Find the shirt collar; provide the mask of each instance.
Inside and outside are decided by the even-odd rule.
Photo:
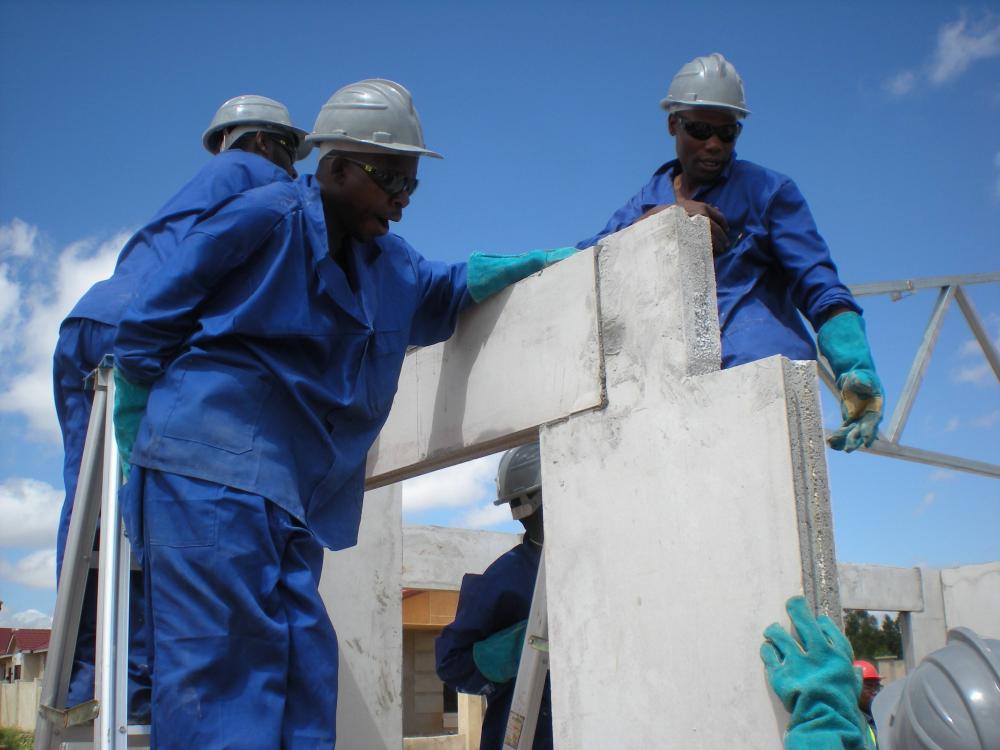
[[[672,179],[681,172],[679,159],[674,159],[662,165],[654,172],[654,176],[665,175]],[[711,188],[728,181],[737,158],[737,154],[734,150],[730,159],[726,164],[723,169],[718,180],[710,185],[704,186],[698,191]]]
[[[313,175],[305,175],[296,181],[302,204],[313,257],[313,267],[329,256],[328,247],[328,238],[319,183]],[[362,244],[352,239],[352,247],[369,266],[381,254],[382,250],[378,240]]]

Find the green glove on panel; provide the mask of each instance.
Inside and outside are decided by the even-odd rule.
[[[516,676],[522,651],[527,623],[525,619],[474,644],[473,649],[473,658],[477,668],[487,679],[496,684],[506,683]]]
[[[856,312],[846,312],[835,315],[827,320],[818,331],[818,349],[828,360],[836,378],[836,384],[840,393],[843,424],[829,439],[830,446],[835,449],[850,452],[862,446],[870,447],[876,439],[883,409],[883,389],[875,368],[866,335],[864,321]]]
[[[130,473],[130,458],[139,427],[145,412],[150,390],[148,386],[131,383],[115,367],[114,371],[115,391],[113,419],[120,463],[126,481]]]
[[[535,250],[519,255],[510,256],[485,254],[477,252],[472,253],[467,264],[467,285],[471,296],[478,303],[516,282],[576,253],[578,249],[571,247],[565,247],[552,250]]]
[[[853,651],[849,641],[828,617],[814,618],[804,597],[793,597],[787,601],[786,608],[802,645],[775,622],[764,631],[765,641],[760,650],[760,656],[765,665],[769,683],[791,716],[784,742],[786,750],[874,750],[869,741],[866,722],[857,706],[862,686],[860,677],[853,667]]]

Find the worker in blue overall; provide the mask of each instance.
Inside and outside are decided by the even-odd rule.
[[[528,618],[544,541],[540,459],[538,442],[508,451],[501,460],[497,476],[497,504],[509,503],[513,519],[520,521],[526,530],[522,542],[496,560],[481,575],[467,574],[463,577],[455,620],[442,631],[435,645],[437,674],[444,683],[457,691],[485,696],[487,701],[479,750],[498,750],[502,748]],[[550,686],[547,677],[532,750],[549,750],[553,747]]]
[[[577,244],[580,249],[598,244],[601,239],[674,204],[707,219],[714,258],[723,367],[730,367],[778,354],[797,360],[816,359],[816,345],[799,315],[800,311],[817,333],[818,346],[835,373],[844,423],[830,438],[831,447],[849,452],[874,443],[882,413],[883,390],[874,366],[859,305],[840,280],[829,250],[819,233],[805,199],[791,178],[735,156],[735,145],[748,112],[742,81],[733,65],[717,52],[687,62],[674,78],[661,105],[668,113],[667,128],[675,140],[677,158],[659,166],[647,184],[615,213],[599,233]]]
[[[264,96],[246,95],[227,100],[219,109],[202,137],[205,148],[215,156],[159,210],[150,222],[133,235],[121,251],[112,276],[94,285],[76,304],[61,325],[53,362],[54,401],[64,443],[64,482],[66,493],[57,533],[57,580],[61,570],[93,395],[84,388],[84,380],[113,349],[113,341],[123,311],[153,270],[172,260],[180,240],[203,212],[221,201],[246,190],[276,181],[289,181],[296,176],[294,162],[307,154],[311,147],[304,140],[305,132],[292,126],[288,110],[280,103]],[[90,575],[68,696],[68,705],[75,705],[92,698],[94,681],[96,578]],[[138,677],[147,670],[140,660],[141,644],[133,638],[131,672]],[[146,688],[143,696],[133,695],[130,712],[141,717],[149,696]],[[133,620],[142,619],[141,589],[133,588],[132,602]]]
[[[152,739],[153,747],[332,748],[336,742],[337,640],[318,588],[325,546],[336,551],[356,544],[362,508],[366,456],[389,413],[407,347],[447,340],[463,309],[574,250],[538,251],[521,256],[471,255],[468,264],[426,260],[388,227],[401,219],[417,187],[418,158],[441,156],[427,148],[410,93],[398,82],[368,78],[338,90],[323,107],[307,140],[319,149],[316,174],[247,191],[202,216],[181,241],[175,262],[147,282],[123,316],[116,340],[116,427],[130,472],[121,494],[126,527],[142,560],[149,603],[153,660]]]

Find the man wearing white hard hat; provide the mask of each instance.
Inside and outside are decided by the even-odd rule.
[[[873,444],[882,414],[883,389],[875,370],[859,305],[839,278],[828,247],[819,234],[806,201],[792,179],[754,163],[736,158],[735,145],[750,111],[745,100],[743,82],[733,65],[717,52],[687,62],[672,80],[667,96],[659,104],[668,112],[667,127],[675,142],[677,158],[660,166],[642,189],[617,211],[599,233],[577,244],[580,249],[596,244],[603,238],[674,204],[683,207],[689,214],[707,217],[714,257],[723,367],[730,367],[777,354],[799,360],[816,358],[816,345],[800,317],[800,311],[818,334],[819,350],[828,360],[837,379],[844,422],[829,440],[834,449],[850,451]]]
[[[153,744],[167,747],[328,748],[336,743],[337,641],[318,590],[324,547],[337,550],[356,544],[363,497],[365,458],[390,411],[406,348],[447,340],[463,309],[571,251],[505,256],[473,255],[468,264],[429,261],[388,228],[400,220],[418,186],[418,159],[441,156],[427,147],[409,91],[394,81],[368,78],[338,90],[323,107],[307,140],[320,151],[316,174],[246,192],[196,224],[179,247],[185,261],[152,279],[124,316],[115,345],[119,406],[116,418],[144,412],[130,454],[122,457],[134,466],[122,495],[124,518],[143,562],[151,604],[154,669],[152,710]]]
[[[54,399],[64,444],[64,481],[66,492],[57,534],[57,578],[61,571],[93,394],[84,388],[84,380],[112,350],[117,326],[125,307],[155,269],[171,261],[179,242],[202,213],[235,194],[276,181],[290,181],[295,175],[293,162],[308,153],[310,146],[304,142],[305,132],[293,126],[287,108],[279,102],[259,95],[243,95],[228,100],[219,108],[201,142],[214,157],[158,211],[151,221],[134,234],[122,249],[111,277],[98,283],[85,293],[62,323],[54,356]],[[89,699],[93,696],[96,578],[89,577],[78,646],[67,700],[70,707]],[[131,669],[134,685],[149,681],[140,645],[133,644]],[[138,722],[144,720],[149,688],[131,691],[130,711]],[[138,592],[132,593],[133,621],[141,619],[142,599]]]

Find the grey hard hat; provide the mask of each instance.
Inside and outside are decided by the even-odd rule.
[[[880,750],[995,750],[1000,747],[1000,640],[981,638],[970,629],[960,627],[948,631],[948,645],[930,654],[906,678],[888,685],[875,699],[872,706]]]
[[[321,109],[312,132],[306,137],[310,143],[320,144],[321,158],[329,149],[370,153],[395,153],[443,158],[440,154],[426,148],[419,117],[414,107],[410,92],[401,84],[385,79],[366,79],[341,88],[335,92]]]
[[[264,131],[290,135],[294,138],[296,146],[296,160],[300,160],[309,154],[313,146],[305,141],[306,132],[293,126],[288,109],[281,102],[259,95],[240,95],[226,101],[216,112],[209,127],[202,136],[203,145],[211,153],[215,154],[230,147],[242,135],[248,132]],[[227,145],[222,143],[224,135],[229,135]]]
[[[667,96],[660,103],[662,108],[670,112],[692,108],[711,108],[729,111],[739,118],[748,116],[750,112],[746,105],[743,83],[734,66],[720,53],[713,53],[706,56],[700,56],[685,64],[675,76],[671,82]]]
[[[530,444],[517,447],[506,452],[501,459],[498,469],[496,482],[497,488],[497,497],[493,505],[509,503],[514,520],[519,520],[533,514],[542,504],[540,457],[539,443],[535,442]]]

